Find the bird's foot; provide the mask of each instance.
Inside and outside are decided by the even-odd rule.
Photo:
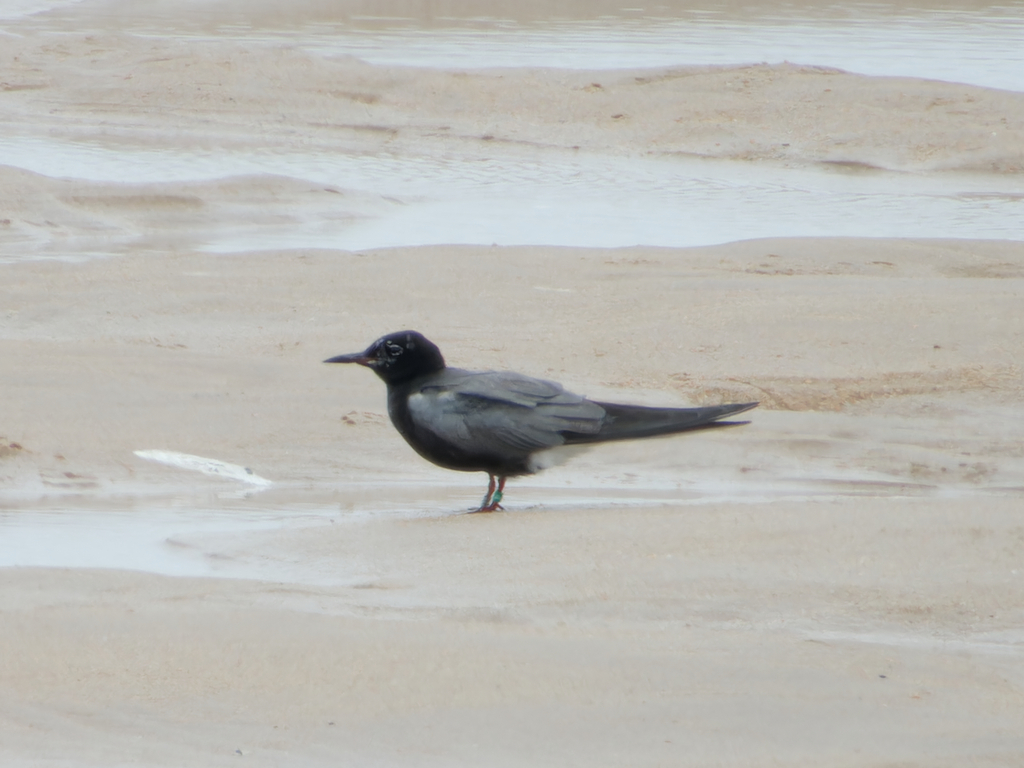
[[[503,497],[503,492],[506,480],[504,476],[499,477],[493,474],[489,476],[489,483],[488,488],[479,508],[471,511],[474,513],[487,512],[492,512],[498,510],[505,510],[500,504]]]
[[[480,508],[470,511],[469,514],[484,513],[494,512],[495,511],[500,510],[504,511],[505,508],[499,504],[493,504],[486,506],[481,506]]]
[[[505,510],[500,504],[503,495],[501,491],[494,491],[487,494],[478,509],[472,511],[471,513],[492,512],[498,510]]]

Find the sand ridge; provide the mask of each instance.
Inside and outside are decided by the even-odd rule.
[[[649,155],[677,155],[769,161],[791,164],[832,163],[908,171],[949,170],[1024,173],[1024,94],[980,87],[906,78],[867,77],[809,64],[778,63],[636,72],[589,72],[544,70],[450,71],[370,65],[351,57],[324,57],[285,48],[219,41],[171,41],[122,35],[34,36],[8,42],[13,61],[5,75],[5,120],[8,130],[66,135],[81,140],[146,148],[172,131],[178,144],[207,150],[258,141],[263,148],[314,144],[329,150],[446,151],[483,154],[551,148]],[[99,111],[115,129],[92,127],[90,117]]]

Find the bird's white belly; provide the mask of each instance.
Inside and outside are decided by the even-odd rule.
[[[561,465],[573,457],[588,450],[593,446],[587,445],[564,445],[535,452],[528,458],[527,467],[530,473],[536,473],[555,466]]]

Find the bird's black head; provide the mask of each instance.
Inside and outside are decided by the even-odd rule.
[[[438,347],[416,331],[401,331],[389,334],[379,339],[363,352],[336,356],[323,361],[327,363],[356,363],[370,368],[388,384],[396,384],[423,375],[444,369],[445,363]]]

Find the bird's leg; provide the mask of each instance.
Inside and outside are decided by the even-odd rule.
[[[491,508],[494,509],[505,509],[499,505],[503,497],[503,492],[506,481],[506,476],[500,476],[497,489],[492,495],[491,502]]]
[[[485,511],[490,503],[492,495],[494,494],[496,487],[496,476],[489,474],[489,484],[484,498],[478,510],[476,511]]]
[[[492,474],[489,474],[489,486],[481,505],[475,512],[492,512],[499,509],[505,509],[500,505],[503,495],[503,491],[507,477],[502,476],[499,478]]]
[[[503,491],[507,477],[502,476],[498,478],[498,484],[496,490],[494,487],[494,478],[492,475],[489,493],[490,503],[480,511],[491,512],[500,509],[504,509],[500,504],[503,497]]]

